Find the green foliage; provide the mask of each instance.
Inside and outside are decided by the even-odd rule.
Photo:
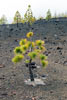
[[[32,44],[31,41],[28,41],[28,47],[31,47]]]
[[[29,63],[31,61],[27,60],[26,59],[25,63]]]
[[[16,11],[13,21],[13,23],[22,23],[22,19],[20,14],[19,11]]]
[[[38,55],[37,54],[36,52],[30,52],[29,54],[28,52],[28,56],[32,59],[36,59],[34,58]]]
[[[38,16],[37,20],[41,20],[45,18],[41,17],[43,16],[39,17]]]
[[[36,45],[40,47],[41,46],[44,44],[44,41],[40,40],[36,40]]]
[[[46,67],[48,65],[48,61],[46,61],[42,60],[41,62],[43,67]]]
[[[7,19],[5,15],[3,15],[0,20],[0,24],[7,24]]]
[[[12,62],[16,63],[21,61],[24,57],[23,55],[16,55],[12,60]]]
[[[33,36],[33,32],[28,32],[26,36],[27,36],[28,39],[25,38],[20,40],[19,44],[20,46],[15,48],[14,50],[15,56],[12,60],[12,61],[16,63],[21,61],[22,59],[27,57],[28,59],[25,60],[26,63],[29,63],[31,59],[31,61],[38,59],[36,58],[39,58],[41,63],[43,67],[47,65],[48,63],[49,62],[45,60],[47,60],[47,56],[42,53],[44,53],[46,49],[45,48],[45,44],[43,40],[37,40],[33,42],[31,39],[31,41],[27,40]]]
[[[42,60],[48,59],[46,58],[48,57],[42,54],[40,56],[41,61]]]
[[[17,54],[22,54],[22,52],[21,47],[17,47],[14,49],[14,53]]]
[[[19,43],[21,46],[26,44],[27,40],[25,39],[21,39],[21,41]]]
[[[32,6],[28,5],[28,8],[25,14],[24,15],[24,22],[28,23],[28,24],[32,25],[33,21],[34,23],[36,19],[35,18],[34,16],[33,18],[33,14],[31,8],[31,7]]]
[[[51,14],[50,9],[48,9],[46,17],[46,20],[48,20],[52,18]]]
[[[27,52],[25,51],[29,48],[28,47],[25,43],[25,45],[21,46],[22,51],[25,52]]]

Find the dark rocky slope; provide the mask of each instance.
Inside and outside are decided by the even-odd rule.
[[[19,45],[19,40],[24,37],[25,37],[25,34],[30,30],[28,26],[29,25],[23,24],[19,24],[19,25],[18,29],[16,25],[6,25],[0,26],[0,100],[33,100],[31,99],[33,96],[37,99],[35,100],[67,100],[67,21],[66,21],[67,19],[63,20],[59,19],[54,19],[47,21],[43,20],[35,22],[32,26],[32,30],[34,33],[34,35],[33,40],[41,38],[42,39],[44,39],[46,48],[47,48],[47,52],[44,53],[47,55],[48,55],[48,59],[49,63],[48,67],[45,69],[41,68],[36,72],[34,71],[35,75],[37,73],[39,78],[44,74],[48,74],[48,76],[46,80],[43,81],[47,84],[44,86],[38,86],[34,87],[25,85],[23,80],[29,78],[28,70],[25,66],[23,62],[16,65],[11,62],[11,60],[14,54],[13,53],[14,46],[15,47]],[[39,64],[38,60],[37,63],[38,64]]]

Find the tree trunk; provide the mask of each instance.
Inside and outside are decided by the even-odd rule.
[[[17,17],[17,28],[18,26],[18,15]]]
[[[29,72],[31,81],[34,81],[34,77],[31,66],[29,66]]]
[[[17,26],[18,28],[18,24],[17,22]]]
[[[33,31],[31,29],[31,24],[28,22],[29,31]]]
[[[29,68],[29,72],[31,81],[34,81],[34,76],[32,70],[31,64],[30,64],[32,61],[32,59],[30,59]]]

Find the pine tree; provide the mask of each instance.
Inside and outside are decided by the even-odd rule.
[[[42,66],[45,67],[48,65],[47,57],[44,53],[46,50],[45,46],[45,42],[42,40],[38,40],[32,41],[31,38],[32,37],[34,33],[32,32],[28,32],[26,36],[26,38],[21,39],[20,43],[19,41],[19,46],[14,49],[15,56],[13,56],[15,57],[11,60],[15,63],[21,62],[24,58],[24,61],[26,66],[29,70],[30,80],[33,81],[34,81],[34,76],[32,70],[36,68],[37,68],[35,61],[36,63],[38,59],[39,60]]]
[[[3,15],[0,20],[0,24],[7,24],[7,19],[5,15]]]
[[[31,8],[31,7],[32,6],[28,5],[28,8],[25,14],[24,15],[24,21],[30,25],[32,25],[32,23],[36,20],[34,16],[33,18],[33,14]]]
[[[19,11],[16,11],[14,18],[14,19],[13,23],[17,23],[17,27],[18,27],[18,23],[22,23],[22,19],[20,14]]]
[[[51,19],[52,16],[51,15],[50,9],[48,9],[46,17],[46,21],[47,20]]]

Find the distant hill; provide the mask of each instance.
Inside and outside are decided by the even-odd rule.
[[[63,18],[62,17],[58,18],[53,18],[47,21],[45,19],[39,20],[38,20],[32,25],[31,29],[37,36],[42,35],[48,35],[46,34],[50,35],[53,34],[62,35],[63,33],[63,35],[67,34],[67,18]],[[20,36],[20,39],[23,35],[24,37],[26,33],[30,31],[30,29],[28,25],[26,24],[24,24],[20,23],[18,29],[17,26],[18,25],[14,24],[0,25],[0,40],[1,38],[5,38],[5,39],[10,37],[14,37],[12,38],[17,37],[19,38]]]

